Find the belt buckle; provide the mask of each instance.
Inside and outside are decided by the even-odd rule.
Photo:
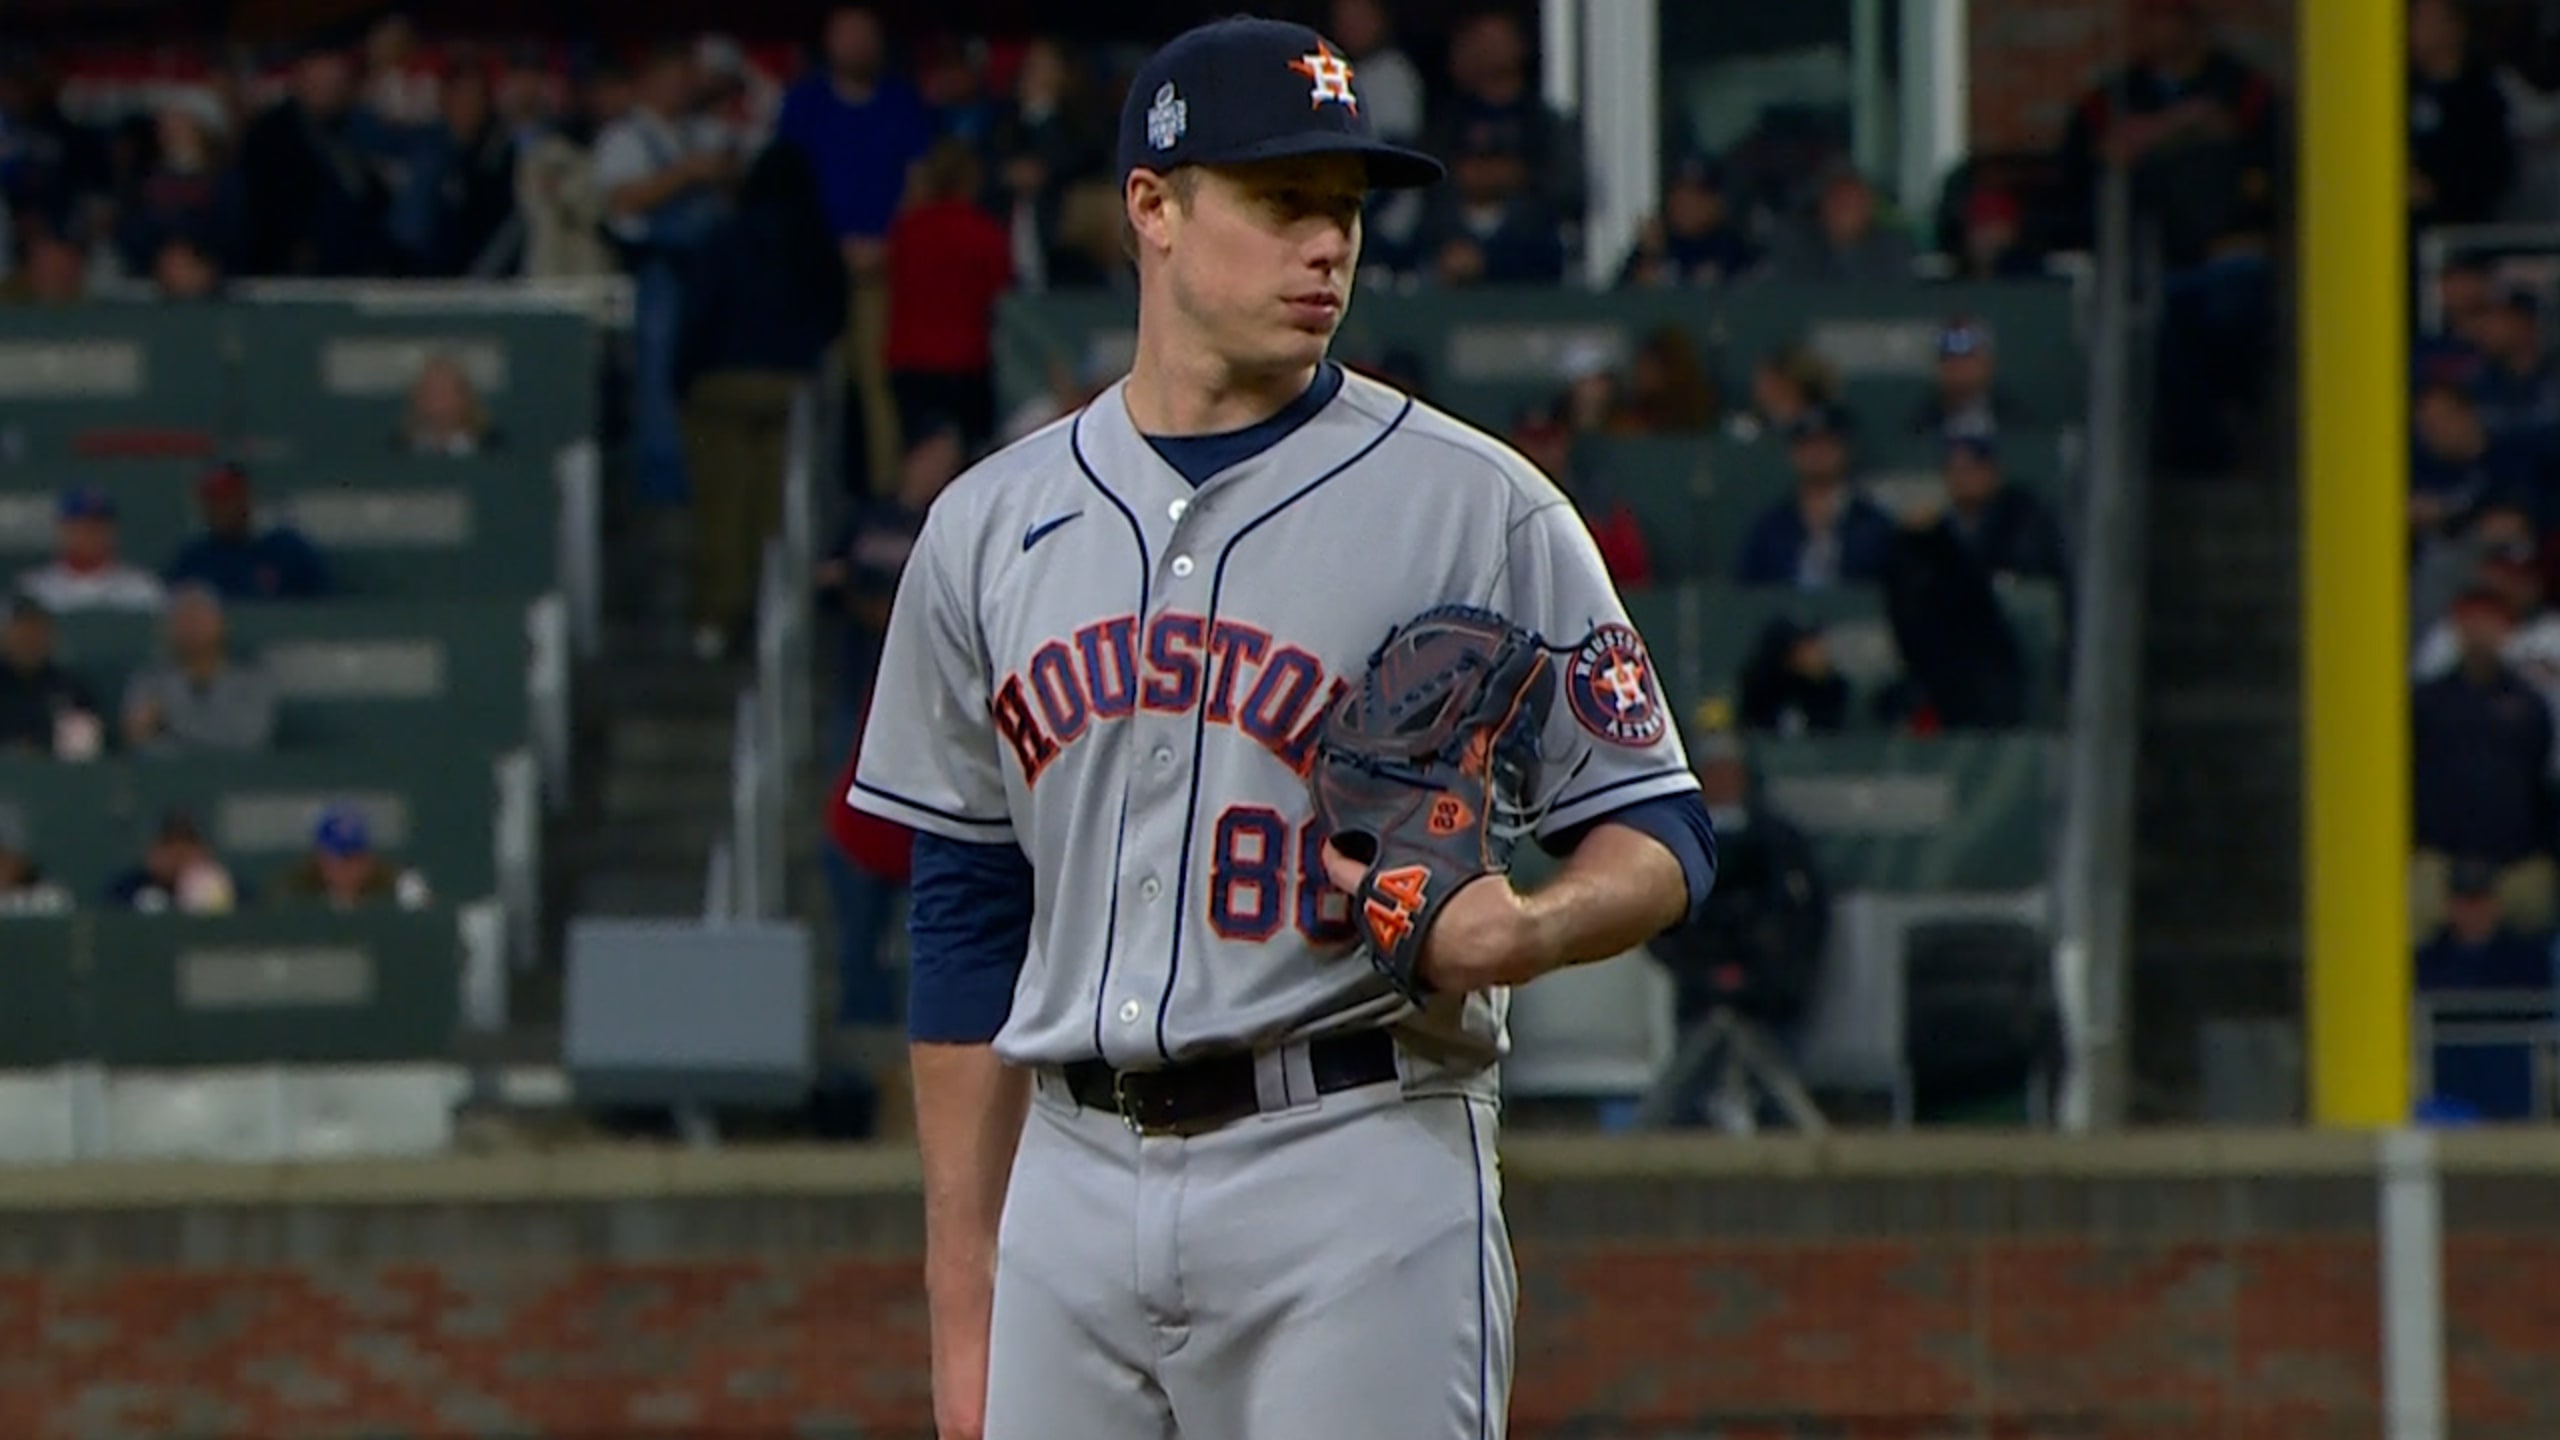
[[[1114,1108],[1132,1134],[1143,1134],[1144,1130],[1139,1120],[1128,1087],[1128,1072],[1114,1069],[1112,1081],[1112,1098]]]

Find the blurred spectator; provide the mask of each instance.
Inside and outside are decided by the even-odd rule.
[[[2552,756],[2554,718],[2542,699],[2501,659],[2515,621],[2504,595],[2477,587],[2457,600],[2452,614],[2460,651],[2453,671],[2417,685],[2412,703],[2417,861],[2413,880],[2412,919],[2418,936],[2431,934],[2444,917],[2448,867],[2456,856],[2493,863],[2507,913],[2528,929],[2550,929],[2554,915]]]
[[[1487,134],[1505,136],[1504,145],[1518,154],[1543,213],[1578,223],[1587,202],[1586,170],[1580,138],[1572,121],[1546,105],[1537,77],[1530,68],[1530,46],[1518,20],[1510,14],[1489,10],[1460,21],[1452,36],[1447,59],[1451,90],[1440,99],[1428,151],[1447,158],[1462,155]]]
[[[2130,64],[2100,80],[2075,106],[2061,149],[2073,183],[2094,214],[2101,166],[2130,168],[2137,210],[2158,223],[2166,263],[2177,270],[2201,266],[2239,237],[2261,242],[2270,214],[2276,96],[2270,81],[2235,54],[2216,45],[2199,0],[2137,0],[2133,7]]]
[[[34,598],[23,594],[12,597],[6,627],[0,627],[0,753],[32,754],[71,760],[93,759],[102,746],[103,734],[97,703],[87,684],[60,664],[55,653],[55,628],[52,615]]]
[[[184,237],[174,236],[163,243],[152,261],[149,278],[163,300],[183,302],[219,298],[225,287],[225,280],[218,262],[211,253]]]
[[[1048,386],[1041,392],[1027,397],[1004,418],[997,442],[1010,445],[1088,404],[1119,376],[1120,369],[1108,358],[1105,347],[1091,346],[1075,365],[1053,356],[1048,367]]]
[[[93,200],[108,189],[110,167],[104,143],[95,132],[74,120],[61,105],[61,80],[45,59],[22,53],[0,68],[0,190],[11,218],[31,231],[79,240]]]
[[[144,914],[175,913],[194,915],[224,914],[234,911],[242,900],[238,885],[192,816],[180,810],[166,813],[148,839],[139,861],[110,882],[105,898],[111,906]]]
[[[967,449],[974,452],[993,436],[996,420],[993,342],[996,304],[1014,280],[1006,231],[975,204],[982,176],[975,154],[964,141],[946,138],[933,146],[915,166],[904,207],[888,231],[886,263],[890,297],[885,356],[902,434],[913,433],[935,414],[959,423]]]
[[[1078,186],[1105,191],[1116,207],[1118,192],[1110,178],[1110,118],[1101,111],[1088,79],[1058,40],[1037,37],[1026,46],[1016,72],[1014,93],[996,114],[986,149],[996,171],[989,204],[1006,228],[1012,269],[1027,288],[1070,287],[1099,281],[1081,273],[1078,257],[1066,252],[1062,232],[1067,196]]]
[[[2004,481],[1993,438],[1985,433],[1958,431],[1946,437],[1943,503],[1915,520],[1921,528],[1939,530],[1956,542],[1985,574],[2060,581],[2065,578],[2064,548],[2057,517],[2035,496]]]
[[[0,283],[0,302],[46,306],[75,305],[89,298],[88,259],[82,250],[68,241],[48,233],[36,232],[24,238],[21,266]]]
[[[2137,0],[2132,23],[2132,63],[2101,81],[2076,107],[2062,146],[2065,168],[2087,216],[2094,217],[2104,169],[2128,170],[2134,211],[2159,237],[2167,276],[2157,360],[2161,460],[2186,469],[2217,469],[2233,459],[2232,409],[2264,397],[2272,308],[2269,250],[2277,147],[2275,90],[2262,74],[2214,42],[2198,0]]]
[[[363,141],[356,108],[356,73],[345,53],[325,48],[308,52],[295,65],[291,94],[257,117],[243,137],[240,160],[242,248],[237,270],[250,276],[363,276],[387,273],[392,259],[387,227],[388,191]]]
[[[1326,35],[1353,64],[1361,107],[1377,136],[1402,145],[1420,139],[1426,118],[1424,82],[1417,67],[1396,42],[1383,0],[1332,0]]]
[[[2044,273],[2044,258],[2025,242],[2023,205],[2012,192],[1994,186],[1974,190],[1963,202],[1961,245],[1954,257],[1954,279],[1970,281],[1994,281],[2031,277]]]
[[[59,914],[73,907],[69,891],[49,880],[31,853],[22,825],[13,812],[0,809],[0,916]]]
[[[135,752],[164,754],[203,750],[251,751],[268,749],[274,741],[277,702],[273,682],[258,662],[235,660],[229,651],[221,599],[208,587],[193,584],[172,591],[165,626],[165,654],[161,660],[137,671],[127,682],[123,706],[125,742]]]
[[[1990,330],[1975,321],[1956,318],[1942,327],[1936,345],[1937,360],[1933,388],[1915,409],[1909,429],[1914,435],[1938,435],[1957,429],[1988,433],[2022,427],[2032,421],[2021,404],[1998,383],[1996,350]]]
[[[787,92],[777,124],[777,137],[797,143],[808,155],[817,173],[827,214],[854,282],[845,342],[847,369],[859,406],[846,416],[854,477],[865,486],[888,486],[898,466],[896,415],[886,376],[887,295],[884,240],[900,205],[911,167],[937,137],[935,120],[911,85],[888,71],[885,40],[878,17],[866,5],[835,3],[829,9],[823,28],[821,63]]]
[[[375,848],[365,816],[351,805],[334,805],[325,809],[316,820],[310,850],[277,878],[272,891],[279,902],[290,905],[317,905],[341,912],[388,904],[407,911],[424,908],[432,899],[427,880],[417,869],[401,866]]]
[[[1477,119],[1459,133],[1459,145],[1451,154],[1450,183],[1430,191],[1412,243],[1420,267],[1442,286],[1561,284],[1566,266],[1560,215],[1535,184],[1531,144],[1517,120]]]
[[[1516,418],[1508,439],[1512,445],[1553,482],[1571,500],[1594,537],[1609,577],[1621,590],[1640,590],[1650,586],[1651,558],[1642,523],[1630,505],[1610,492],[1578,459],[1574,432],[1554,410],[1535,406]]]
[[[148,170],[137,179],[121,202],[116,247],[128,274],[154,274],[161,250],[173,241],[183,241],[208,254],[226,254],[234,244],[239,215],[238,173],[228,167],[207,117],[195,107],[171,103],[158,112],[152,132],[153,149]]]
[[[2534,564],[2539,551],[2539,530],[2522,495],[2493,494],[2471,511],[2461,526],[2418,532],[2410,579],[2411,635],[2427,636],[2444,622],[2456,597],[2474,586],[2494,563],[2505,562]]]
[[[439,91],[439,75],[423,52],[414,22],[406,15],[395,11],[376,20],[365,34],[362,95],[365,106],[386,125],[404,128],[424,126],[434,121]]]
[[[1916,250],[1908,236],[1882,222],[1879,199],[1869,181],[1851,167],[1836,168],[1816,191],[1812,216],[1779,232],[1771,248],[1769,274],[1782,281],[1901,282],[1913,277]]]
[[[1610,361],[1609,351],[1596,341],[1578,340],[1568,344],[1559,358],[1558,368],[1565,385],[1557,416],[1572,436],[1625,433],[1626,417],[1619,378]]]
[[[1709,156],[1684,157],[1672,170],[1659,214],[1646,220],[1620,271],[1619,284],[1632,287],[1715,286],[1740,277],[1758,262],[1757,248],[1737,223],[1729,205],[1728,182],[1721,165]]]
[[[2509,670],[2539,694],[2556,716],[2560,716],[2560,617],[2547,604],[2542,572],[2530,541],[2518,541],[2485,554],[2479,562],[2474,586],[2499,595],[2513,621],[2499,654]],[[2449,614],[2425,629],[2414,659],[2414,678],[2421,683],[2447,675],[2458,667],[2461,657],[2461,625]],[[2560,773],[2560,754],[2555,754],[2555,773]]]
[[[152,573],[123,561],[118,552],[117,503],[104,490],[85,487],[65,491],[58,501],[57,549],[54,561],[21,575],[17,586],[57,615],[94,610],[157,610],[165,600],[162,584]]]
[[[878,666],[891,606],[928,509],[961,471],[966,459],[956,425],[931,421],[913,440],[891,499],[861,503],[849,518],[834,557],[815,568],[820,600],[839,611],[843,625],[834,698],[829,711],[828,754],[849,756],[856,748]],[[899,1021],[895,988],[879,953],[890,929],[905,877],[879,865],[861,866],[840,846],[828,846],[821,855],[838,923],[839,1025],[889,1026]]]
[[[2420,389],[2432,384],[2449,384],[2467,391],[2478,385],[2486,370],[2486,360],[2478,342],[2499,299],[2493,268],[2484,261],[2468,257],[2449,260],[2437,277],[2439,323],[2436,329],[2413,334],[2413,384]]]
[[[516,274],[524,245],[523,228],[516,216],[519,154],[516,134],[496,115],[489,79],[480,68],[465,65],[446,74],[441,87],[439,120],[419,137],[414,182],[422,192],[427,248],[420,267],[427,275],[490,278]]]
[[[2428,993],[2471,991],[2541,991],[2552,984],[2552,952],[2548,943],[2537,943],[2511,927],[2500,900],[2500,871],[2494,863],[2466,857],[2448,866],[2443,925],[2423,944],[2416,957],[2415,978],[2419,990]]]
[[[2487,65],[2471,52],[2468,21],[2456,0],[2410,0],[2407,9],[2410,76],[2406,109],[2412,170],[2408,181],[2411,217],[2419,226],[2486,223],[2494,219],[2514,176],[2516,163],[2505,98]]]
[[[607,210],[604,192],[598,183],[591,146],[595,136],[627,114],[631,87],[627,74],[607,63],[589,74],[578,91],[578,107],[552,124],[536,118],[534,82],[520,75],[509,76],[518,116],[516,130],[520,155],[515,202],[527,234],[522,274],[535,279],[587,277],[612,273],[616,258],[606,239]]]
[[[740,192],[738,208],[706,241],[685,284],[687,302],[679,379],[684,388],[684,426],[692,479],[694,558],[692,593],[695,652],[705,660],[725,658],[743,648],[753,615],[755,579],[766,542],[779,527],[791,413],[801,388],[820,367],[844,320],[846,275],[823,214],[814,172],[799,147],[777,142],[759,154]]]
[[[184,545],[169,564],[165,578],[172,588],[195,583],[209,588],[227,600],[243,601],[315,598],[327,592],[326,568],[317,550],[296,530],[280,523],[261,530],[256,524],[251,479],[241,464],[225,463],[212,468],[198,481],[197,496],[205,531]]]
[[[1686,434],[1710,431],[1717,421],[1718,398],[1686,330],[1667,324],[1651,332],[1637,350],[1631,366],[1624,409],[1629,430],[1644,434]]]
[[[669,42],[654,51],[642,72],[632,109],[601,134],[595,150],[595,184],[605,199],[608,232],[633,283],[631,442],[638,488],[643,499],[660,506],[681,505],[689,496],[676,386],[685,277],[691,258],[728,210],[724,187],[736,175],[736,159],[717,134],[694,120],[696,74],[689,49]]]
[[[2433,934],[2421,937],[2413,968],[2417,992],[2428,999],[2471,999],[2474,1015],[2491,1019],[2478,1008],[2491,995],[2514,996],[2522,1009],[2546,1015],[2553,975],[2553,952],[2548,935],[2524,935],[2509,923],[2500,899],[2498,867],[2489,862],[2464,858],[2449,866],[2444,922]],[[2473,1120],[2525,1121],[2547,1113],[2539,1048],[2518,1044],[2461,1044],[2438,1042],[2428,1057],[2427,1109],[2441,1115],[2449,1110]]]
[[[1835,367],[1804,343],[1785,345],[1756,360],[1749,377],[1749,404],[1730,415],[1725,429],[1736,439],[1748,441],[1768,436],[1786,437],[1799,419],[1816,410],[1838,410],[1840,387]]]
[[[2541,323],[2542,297],[2532,288],[2519,285],[2511,287],[2475,321],[2476,343],[2487,363],[2475,387],[2482,418],[2494,445],[2515,447],[2530,453],[2537,462],[2546,463],[2560,454],[2560,367],[2546,351]]]
[[[2413,406],[2410,519],[2414,539],[2459,533],[2483,505],[2507,500],[2540,511],[2540,477],[2531,455],[2519,446],[2494,446],[2478,406],[2467,393],[2450,384],[2432,384],[2419,391]]]
[[[400,448],[412,454],[466,459],[497,447],[502,439],[466,368],[457,356],[441,352],[428,356],[413,381],[406,404],[399,438]]]
[[[1738,716],[1745,729],[1788,736],[1840,731],[1846,725],[1851,694],[1847,680],[1833,667],[1825,634],[1820,625],[1783,616],[1771,620],[1763,629],[1738,679]]]
[[[1904,671],[1903,680],[1879,700],[1882,717],[1915,733],[2012,729],[2027,722],[2030,705],[2025,657],[1990,569],[1966,544],[1958,527],[1942,519],[1910,517],[1890,548],[1883,588],[1887,619]]]
[[[1774,1031],[1778,1046],[1784,1050],[1815,999],[1831,917],[1831,896],[1821,865],[1808,838],[1765,800],[1739,736],[1723,731],[1701,738],[1693,762],[1714,829],[1717,884],[1696,918],[1649,941],[1647,950],[1672,978],[1678,1027],[1689,1033],[1721,1011]],[[1716,1108],[1701,1094],[1683,1097],[1673,1123],[1684,1123]],[[1717,1077],[1705,1070],[1692,1077],[1705,1091]]]
[[[1832,411],[1816,409],[1802,415],[1789,430],[1789,459],[1796,476],[1796,493],[1765,510],[1748,531],[1736,568],[1741,584],[1817,590],[1880,579],[1894,539],[1895,522],[1854,486],[1850,474],[1850,454],[1843,419]]]

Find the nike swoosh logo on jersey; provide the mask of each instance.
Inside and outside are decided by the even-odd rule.
[[[1035,524],[1026,530],[1022,543],[1022,549],[1026,554],[1043,538],[1081,515],[1080,510]]]

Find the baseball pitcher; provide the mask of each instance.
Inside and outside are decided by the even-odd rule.
[[[913,829],[911,1039],[926,1193],[935,1408],[945,1440],[1487,1440],[1505,1433],[1515,1279],[1496,1166],[1498,1081],[1509,986],[1626,952],[1695,913],[1713,880],[1713,835],[1650,663],[1573,505],[1517,453],[1467,425],[1327,360],[1351,293],[1369,192],[1436,183],[1438,162],[1374,138],[1352,64],[1314,30],[1239,18],[1187,31],[1148,60],[1129,95],[1117,142],[1128,238],[1141,285],[1133,369],[1082,410],[984,460],[932,507],[899,590],[847,803]],[[1524,894],[1503,873],[1514,840],[1565,856],[1552,881]]]

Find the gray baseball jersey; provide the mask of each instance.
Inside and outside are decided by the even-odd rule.
[[[1315,417],[1270,447],[1194,488],[1135,431],[1117,384],[1080,412],[999,452],[956,481],[932,508],[895,602],[850,803],[921,831],[962,841],[1018,844],[1035,870],[1035,920],[998,1053],[1013,1064],[1050,1065],[1097,1057],[1126,1068],[1388,1022],[1428,1069],[1475,1089],[1506,1046],[1506,993],[1481,993],[1412,1014],[1354,947],[1344,898],[1324,878],[1305,780],[1319,720],[1392,626],[1443,602],[1484,605],[1572,650],[1558,656],[1559,699],[1545,728],[1547,836],[1628,805],[1696,785],[1645,651],[1576,508],[1509,447],[1429,406],[1353,374]]]

